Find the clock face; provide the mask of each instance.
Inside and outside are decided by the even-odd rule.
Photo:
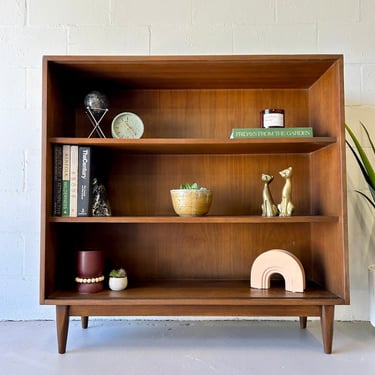
[[[117,115],[113,120],[111,129],[113,138],[127,138],[134,139],[141,138],[143,134],[144,130],[144,126],[142,121],[140,117],[134,113],[128,112],[124,112]]]

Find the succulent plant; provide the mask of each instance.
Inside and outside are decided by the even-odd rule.
[[[113,269],[110,273],[109,276],[112,277],[118,278],[122,278],[127,276],[125,269],[121,268],[117,269]]]
[[[180,189],[198,189],[205,190],[207,189],[203,187],[199,187],[197,183],[195,181],[193,184],[185,183],[187,184],[182,184],[180,185]]]

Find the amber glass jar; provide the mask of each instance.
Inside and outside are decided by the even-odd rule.
[[[261,110],[260,116],[261,120],[260,123],[262,128],[280,128],[285,127],[285,114],[283,109],[266,109],[262,111]]]

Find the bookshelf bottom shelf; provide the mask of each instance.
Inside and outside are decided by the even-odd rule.
[[[304,293],[295,293],[287,292],[281,287],[272,287],[267,290],[255,290],[250,288],[248,281],[220,281],[216,282],[198,281],[190,282],[176,281],[171,284],[166,282],[141,283],[121,292],[113,292],[108,290],[90,295],[84,295],[73,292],[56,292],[49,297],[47,304],[56,304],[56,318],[59,353],[65,353],[69,323],[69,317],[74,316],[80,316],[82,320],[82,327],[87,329],[89,316],[225,316],[230,317],[237,316],[241,317],[262,316],[299,317],[301,328],[306,328],[307,317],[315,316],[320,317],[324,349],[325,353],[331,353],[332,349],[334,314],[334,305],[344,303],[340,298],[325,290],[315,287],[308,287]]]

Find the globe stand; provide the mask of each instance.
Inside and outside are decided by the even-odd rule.
[[[107,138],[106,137],[100,126],[100,122],[101,122],[108,111],[108,108],[92,108],[88,106],[86,106],[86,113],[90,121],[93,126],[93,130],[91,132],[88,136],[88,138],[91,138],[95,131],[98,133],[99,137],[103,138]],[[93,113],[94,112],[102,112],[100,118],[97,120]]]

